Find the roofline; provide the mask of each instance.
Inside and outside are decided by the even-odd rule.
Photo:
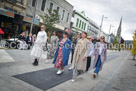
[[[70,6],[71,5],[73,9],[74,6],[66,0],[63,1],[67,2]]]

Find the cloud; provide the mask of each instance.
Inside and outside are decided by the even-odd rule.
[[[135,6],[136,0],[115,0],[117,1],[113,0],[66,0],[69,2],[75,7],[73,8],[79,11],[85,11],[86,15],[87,16],[92,19],[99,25],[100,25],[101,21],[102,15],[104,15],[109,18],[108,19],[104,19],[103,26],[103,30],[104,32],[109,33],[109,27],[111,23],[114,27],[110,30],[114,32],[114,31],[118,29],[119,24],[121,16],[123,17],[122,28],[122,34],[121,34],[124,39],[127,40],[132,40],[132,37],[134,32],[136,28],[136,11],[135,13],[136,8]]]

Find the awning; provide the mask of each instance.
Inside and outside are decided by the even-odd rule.
[[[1,8],[0,9],[0,14],[6,16],[13,18],[14,18],[14,13],[8,10]]]
[[[15,13],[10,11],[6,9],[0,8],[0,14],[6,16],[13,18],[14,18],[15,14]],[[32,23],[32,18],[22,15],[20,16],[24,16],[23,21],[27,22]],[[38,19],[34,19],[34,24],[39,25],[40,24],[40,20]],[[19,13],[19,15],[20,15],[20,14]]]
[[[66,28],[58,24],[53,24],[55,25],[55,29],[56,28],[63,30]]]
[[[25,16],[24,17],[23,21],[27,22],[32,23],[32,18]],[[34,19],[34,24],[39,25],[40,24],[40,20],[38,19]]]

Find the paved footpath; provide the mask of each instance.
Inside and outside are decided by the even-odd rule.
[[[47,91],[136,91],[136,69],[135,71],[136,68],[135,63],[136,65],[136,61],[129,60],[131,59],[131,57],[129,51],[123,51],[119,52],[109,52],[108,55],[108,59],[104,66],[103,70],[95,80],[92,76],[93,70],[91,70],[88,72],[78,77],[76,82],[72,83],[71,80],[69,80],[50,89]],[[19,50],[0,50],[0,91],[42,91],[42,90],[29,84],[17,79],[11,76],[14,76],[12,75],[22,74],[24,73],[36,71],[53,67],[53,65],[51,64],[51,60],[48,64],[45,64],[45,55],[43,55],[43,56],[38,67],[36,67],[32,66],[33,59],[30,55],[30,51],[26,50],[21,51]],[[4,55],[5,53],[6,57],[1,55]]]

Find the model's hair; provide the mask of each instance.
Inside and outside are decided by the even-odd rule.
[[[52,32],[56,34],[57,32],[56,31]]]
[[[44,25],[40,25],[43,26],[44,26],[45,29],[47,27]]]
[[[87,38],[87,33],[85,32],[82,32],[82,35],[84,33],[86,36]]]
[[[104,39],[103,42],[105,42],[105,36],[101,36],[100,39],[103,38]]]
[[[68,36],[68,33],[65,31],[62,33]]]

